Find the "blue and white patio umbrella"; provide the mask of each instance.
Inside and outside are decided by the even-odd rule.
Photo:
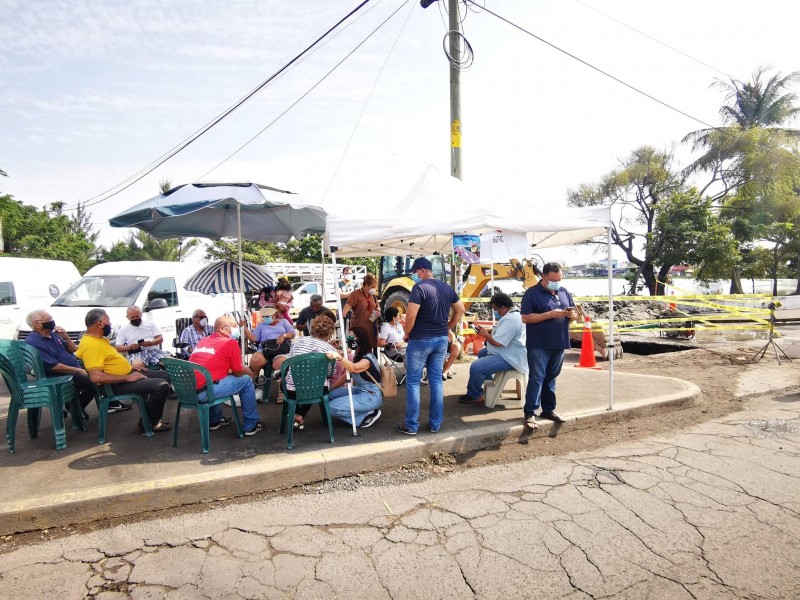
[[[199,292],[205,294],[233,293],[239,291],[240,285],[244,287],[242,291],[254,291],[269,286],[275,286],[276,278],[274,273],[256,264],[246,261],[242,262],[240,275],[240,266],[238,262],[229,260],[222,260],[203,267],[188,279],[184,286],[186,290]]]

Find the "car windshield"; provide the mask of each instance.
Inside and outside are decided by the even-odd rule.
[[[54,302],[52,306],[85,307],[97,307],[130,306],[134,304],[148,278],[148,276],[106,275],[84,277],[73,285]]]

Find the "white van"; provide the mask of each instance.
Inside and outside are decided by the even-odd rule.
[[[13,339],[20,324],[24,324],[25,319],[31,311],[47,307],[71,285],[80,279],[80,274],[72,262],[30,258],[0,257],[0,339]]]
[[[176,320],[180,318],[190,318],[194,310],[199,308],[206,312],[211,323],[220,315],[240,309],[240,300],[232,294],[208,295],[185,290],[183,286],[187,280],[204,265],[199,264],[176,262],[142,261],[119,261],[99,264],[91,269],[47,308],[57,324],[65,328],[76,343],[85,331],[85,317],[90,308],[103,308],[109,316],[112,327],[110,339],[114,340],[119,327],[127,323],[126,310],[131,305],[139,306],[143,313],[143,320],[156,322],[164,337],[164,350],[169,351],[176,332]],[[25,339],[31,329],[23,322],[19,329],[18,338]]]

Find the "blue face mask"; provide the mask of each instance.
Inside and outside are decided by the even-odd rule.
[[[557,281],[548,281],[547,285],[547,289],[551,291],[556,292],[560,289],[561,285],[561,283]]]
[[[493,314],[495,321],[500,320],[501,316],[497,310],[493,310]]]
[[[240,331],[238,327],[232,328],[234,327],[230,328],[230,337],[235,340],[239,340],[240,336]]]
[[[420,279],[418,275],[416,273],[412,273],[409,277],[416,283],[418,283]]]

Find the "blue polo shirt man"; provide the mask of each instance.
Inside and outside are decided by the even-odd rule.
[[[526,324],[526,345],[529,374],[524,411],[524,423],[531,429],[537,429],[535,411],[541,408],[540,418],[546,419],[561,423],[565,421],[556,411],[556,379],[561,371],[565,349],[570,348],[569,333],[569,323],[577,318],[574,301],[570,293],[561,286],[562,270],[558,263],[548,263],[543,266],[541,282],[525,291],[521,304],[522,321]]]
[[[85,369],[81,368],[78,361],[73,354],[78,347],[72,341],[63,327],[58,327],[48,312],[41,310],[31,312],[25,320],[32,330],[24,342],[37,349],[42,359],[47,376],[72,375],[74,384],[82,410],[94,399],[95,391],[93,386]],[[88,417],[84,410],[84,419]]]

